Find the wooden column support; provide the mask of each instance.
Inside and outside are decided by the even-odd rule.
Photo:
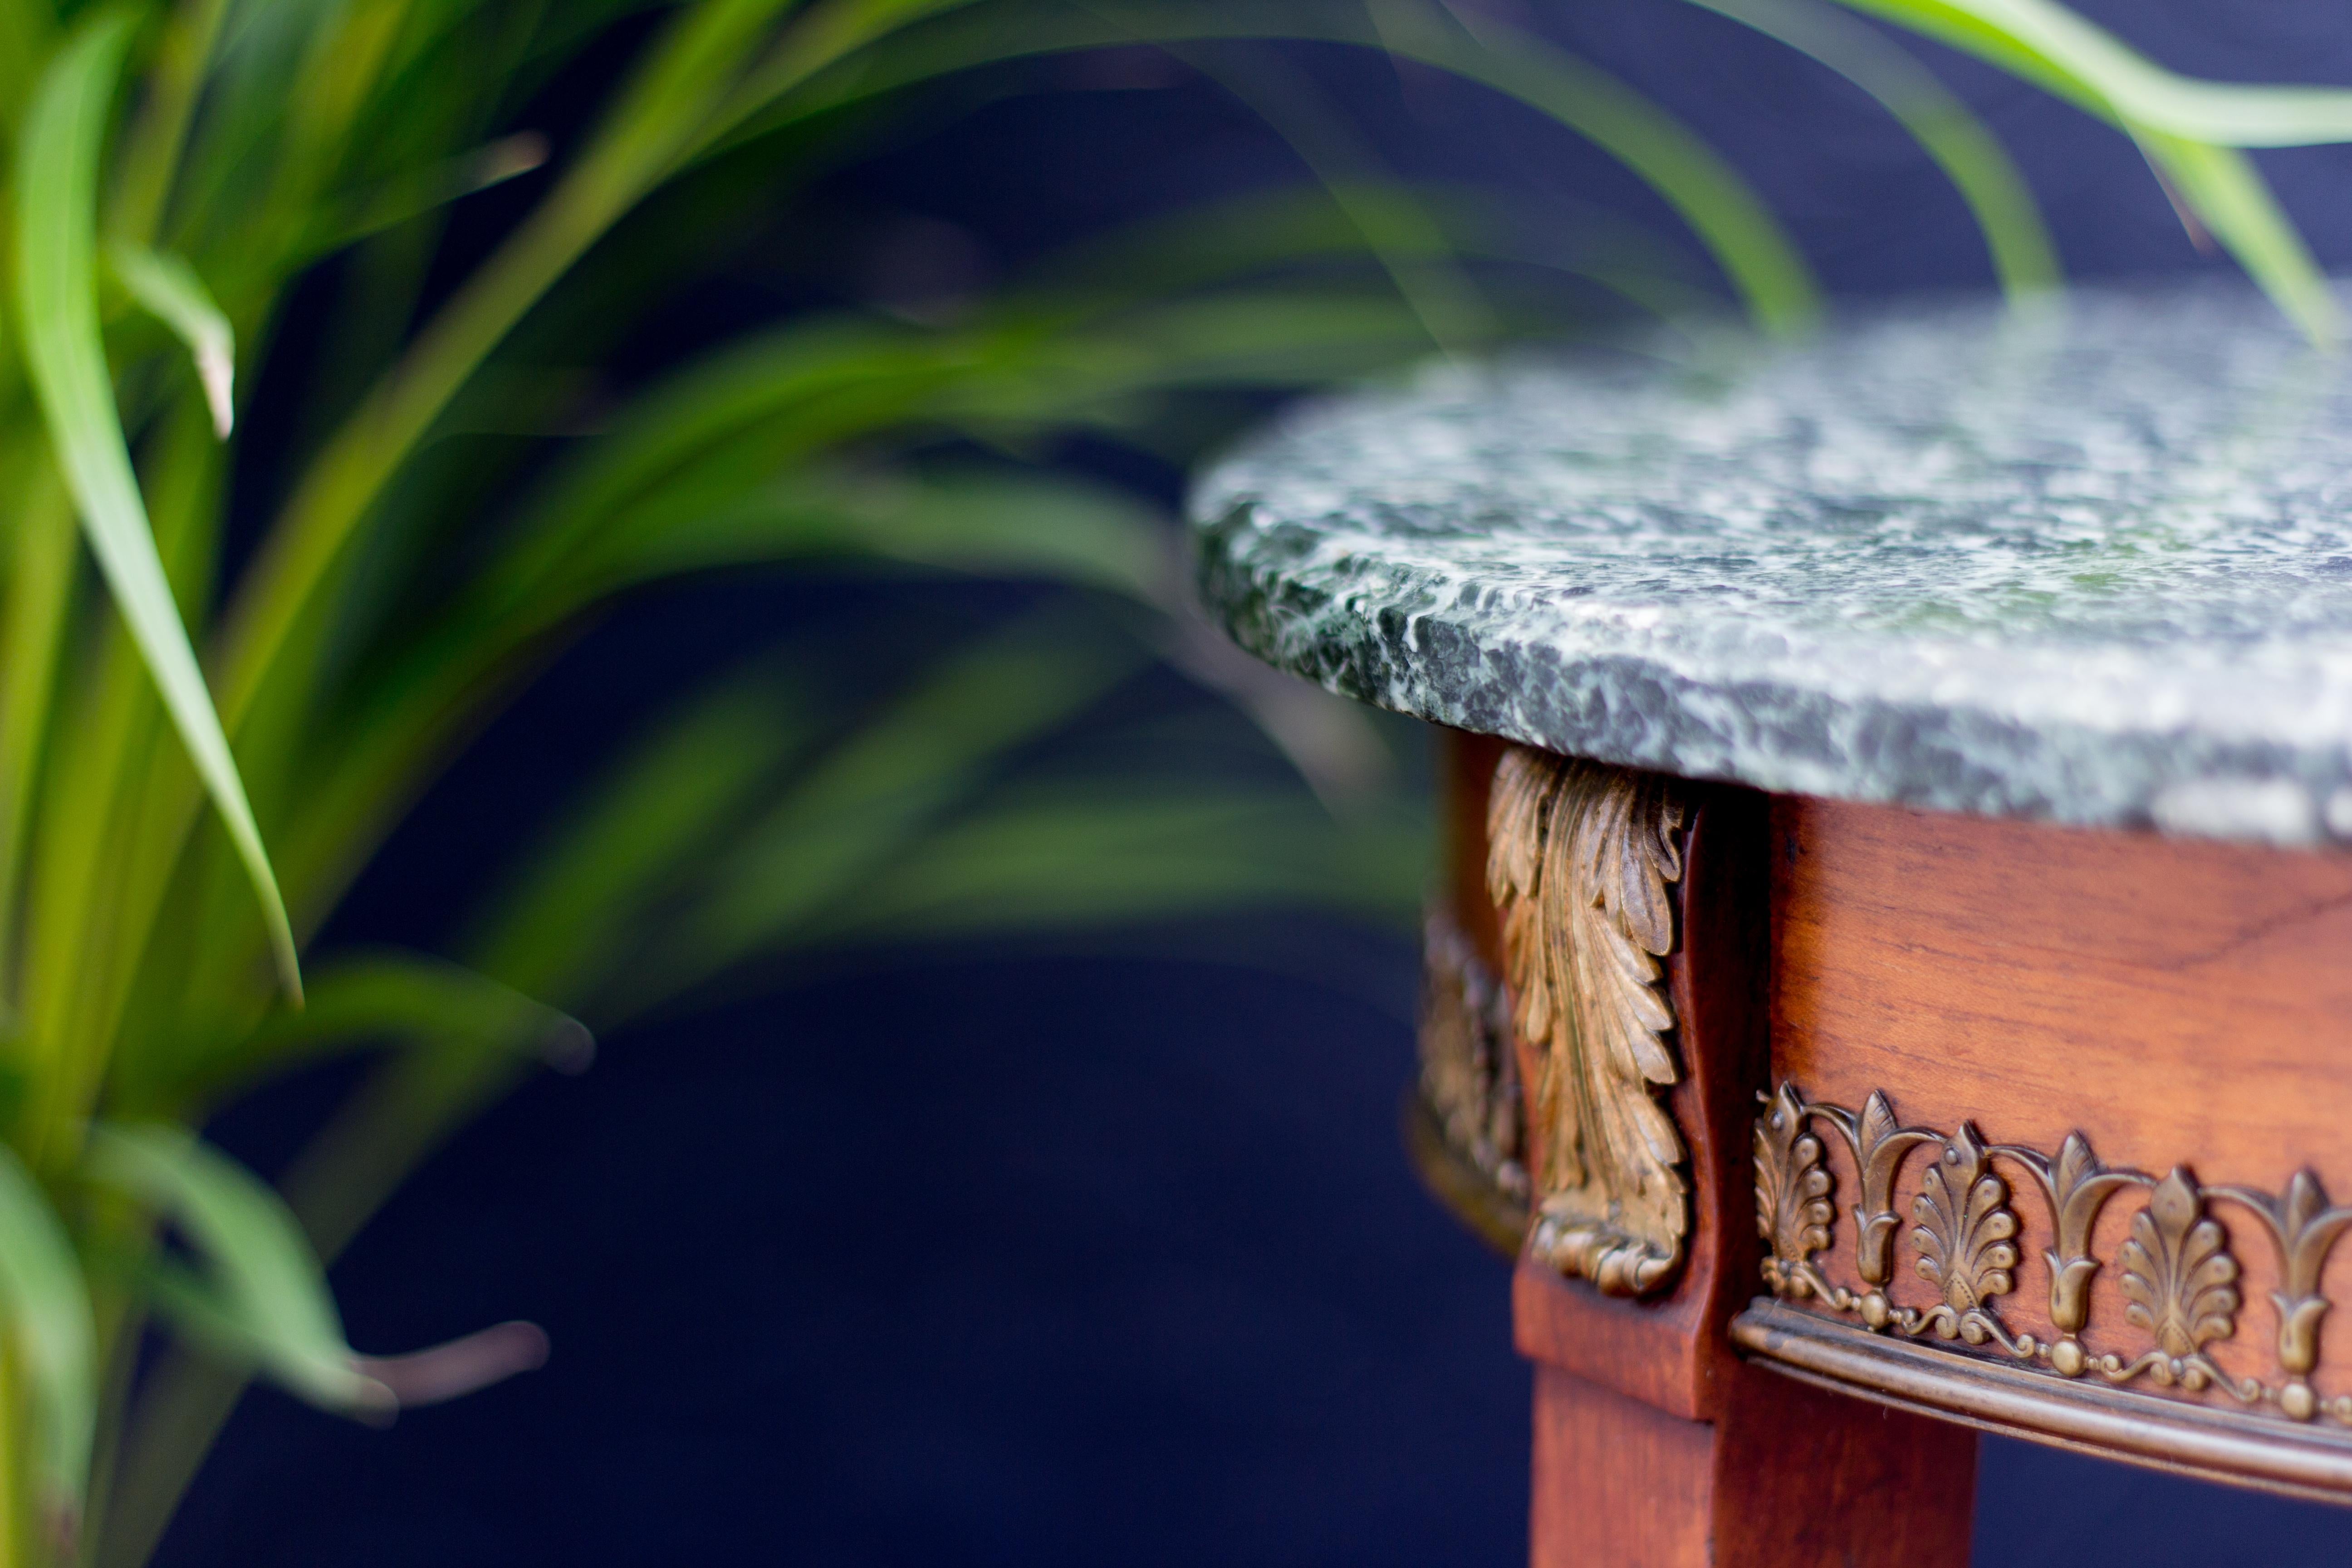
[[[1976,1468],[1975,1432],[1847,1398],[1748,1365],[1727,1372],[1714,1420],[1687,1421],[1538,1362],[1535,1405],[1530,1568],[1838,1568],[1845,1564],[1962,1568],[1969,1562]]]
[[[1895,1561],[1916,1568],[1967,1561],[1976,1429],[1998,1431],[2222,1481],[2352,1501],[2352,1331],[2330,1321],[2352,1283],[2352,857],[1922,813],[1664,779],[1452,737],[1454,886],[1432,948],[1453,953],[1423,1037],[1432,1123],[1487,1130],[1462,1189],[1484,1192],[1489,1234],[1526,1237],[1513,1286],[1517,1345],[1537,1366],[1535,1562],[1685,1566]]]
[[[1517,1348],[1537,1364],[1531,1560],[1541,1568],[1795,1568],[1826,1563],[1903,1562],[1906,1568],[1963,1568],[1968,1557],[1975,1461],[1973,1432],[1846,1399],[1741,1363],[1728,1325],[1759,1289],[1761,1256],[1754,1220],[1752,1127],[1759,1093],[1769,1083],[1769,813],[1766,796],[1732,787],[1678,785],[1677,873],[1669,884],[1674,928],[1655,985],[1671,1010],[1672,1082],[1654,1087],[1683,1144],[1689,1211],[1679,1256],[1668,1275],[1645,1292],[1609,1294],[1541,1255],[1523,1258],[1513,1281]],[[1450,740],[1454,868],[1452,919],[1476,959],[1496,976],[1513,972],[1504,926],[1489,891],[1488,791],[1504,747],[1489,739],[1454,734]],[[1539,1124],[1547,1075],[1564,1070],[1523,1027],[1516,1034],[1516,1079]],[[1539,1205],[1546,1188],[1545,1128],[1535,1125],[1524,1149]]]

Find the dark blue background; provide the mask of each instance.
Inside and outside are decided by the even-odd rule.
[[[1523,1553],[1528,1374],[1509,1352],[1506,1270],[1418,1194],[1394,1138],[1396,1098],[1411,1074],[1412,940],[1304,915],[1146,934],[1086,955],[1010,949],[880,954],[793,978],[772,996],[619,1034],[584,1079],[539,1080],[466,1132],[391,1205],[334,1272],[355,1342],[392,1351],[520,1315],[547,1325],[556,1350],[545,1371],[374,1433],[257,1392],[241,1406],[164,1546],[167,1564],[813,1563],[1512,1563]],[[1874,105],[1815,66],[1714,16],[1661,0],[1511,7],[1686,115],[1759,184],[1839,296],[1987,286],[1984,248],[1948,186]],[[1179,70],[1159,89],[1087,90],[1084,72],[1059,69],[972,113],[941,112],[821,193],[828,221],[883,227],[912,214],[958,226],[982,268],[1002,268],[1110,222],[1300,174],[1285,148],[1221,91]],[[585,646],[438,791],[340,923],[345,933],[435,942],[483,864],[603,742],[614,706],[642,708],[809,603],[804,588],[759,583],[643,602]],[[1979,1550],[2007,1563],[2246,1564],[2352,1553],[2352,1512],[2274,1501],[1990,1440],[1984,1446]],[[1334,50],[1291,55],[1355,115],[1394,170],[1477,183],[1571,212],[1595,202],[1676,232],[1653,196],[1574,138],[1474,89]],[[1990,70],[1923,48],[2024,164],[2077,278],[2207,268],[2126,141]],[[2105,4],[2085,7],[2171,67],[2224,78],[2352,82],[2352,28],[2336,5]],[[2330,150],[2262,155],[2325,260],[2352,258],[2351,160]],[[674,338],[726,330],[777,297],[759,276],[732,276],[672,306]],[[317,1107],[320,1085],[297,1085],[229,1118],[221,1136],[265,1161]],[[1251,967],[1201,953],[1275,955]]]

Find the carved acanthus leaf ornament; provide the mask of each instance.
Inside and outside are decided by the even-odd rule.
[[[1539,1056],[1532,1087],[1535,1222],[1528,1245],[1534,1253],[1614,1294],[1635,1294],[1657,1289],[1680,1263],[1689,1216],[1684,1141],[1655,1092],[1678,1078],[1668,1037],[1675,1021],[1660,981],[1675,936],[1672,887],[1682,876],[1679,838],[1685,811],[1675,780],[1512,747],[1499,763],[1490,801],[1488,887],[1501,914],[1517,1032]]]

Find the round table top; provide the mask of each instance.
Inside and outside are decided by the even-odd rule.
[[[1974,300],[1888,312],[1793,350],[1686,335],[1564,363],[1429,370],[1410,386],[1304,405],[1204,477],[1192,503],[1207,604],[1246,648],[1345,695],[1433,721],[1618,763],[1834,797],[2292,844],[2352,839],[2352,356],[2316,353],[2250,289],[2080,292],[2049,313],[2019,315]]]

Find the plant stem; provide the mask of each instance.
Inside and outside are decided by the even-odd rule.
[[[166,28],[155,61],[145,79],[147,96],[125,141],[112,216],[114,232],[140,245],[152,245],[161,226],[204,77],[227,9],[226,0],[183,0]]]
[[[0,639],[0,994],[13,1010],[21,1001],[16,971],[21,958],[15,928],[25,844],[37,772],[54,703],[57,672],[72,595],[76,534],[73,514],[62,482],[46,452],[37,452],[27,460],[33,473],[23,484],[8,572]]]

